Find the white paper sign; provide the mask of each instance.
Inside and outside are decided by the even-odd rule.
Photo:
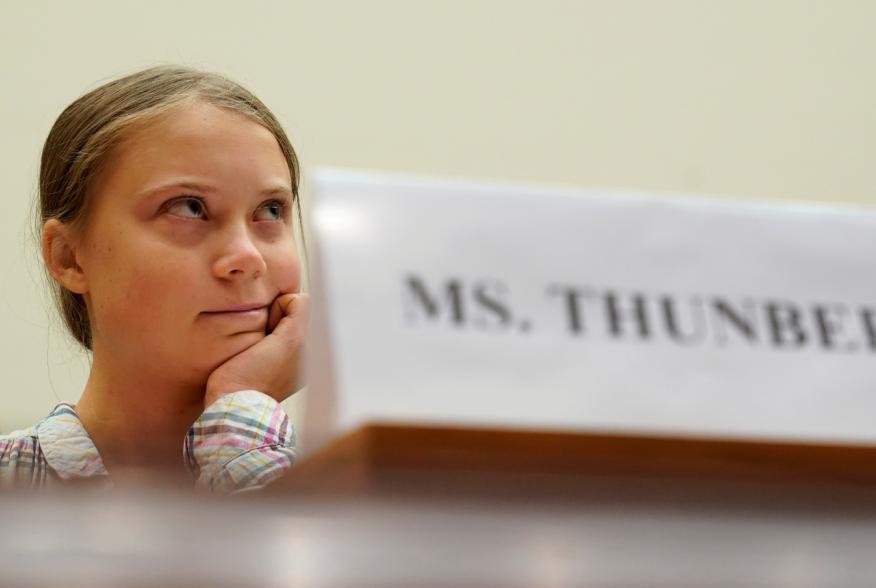
[[[876,213],[815,207],[725,203],[633,193],[564,190],[454,182],[325,170],[314,177],[311,225],[316,242],[316,302],[326,314],[318,321],[311,369],[312,409],[306,423],[315,440],[372,421],[585,431],[858,442],[876,442]]]

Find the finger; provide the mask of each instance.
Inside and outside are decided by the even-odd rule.
[[[279,322],[286,314],[285,307],[290,297],[294,296],[294,294],[283,294],[276,297],[269,308],[269,315],[266,327],[266,334],[270,334],[276,327]]]
[[[286,314],[278,323],[273,332],[284,337],[295,339],[303,339],[306,331],[309,318],[310,304],[309,296],[306,294],[297,294],[290,300],[283,301],[287,304],[284,307]]]
[[[280,297],[280,303],[284,310],[286,316],[292,316],[301,311],[301,308],[308,303],[308,295],[304,293],[297,293],[295,294],[290,294]]]
[[[285,316],[289,316],[293,315],[297,312],[296,307],[296,300],[302,297],[306,297],[306,294],[299,294],[289,293],[278,296],[270,307],[269,318],[267,326],[266,333],[269,334],[274,331],[281,320]]]
[[[283,310],[279,304],[279,297],[276,297],[269,307],[269,315],[265,330],[266,334],[270,334],[276,327],[283,314]]]

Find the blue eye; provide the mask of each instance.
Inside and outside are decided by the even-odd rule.
[[[203,201],[199,198],[189,196],[176,199],[170,202],[166,207],[166,211],[176,216],[192,219],[201,219],[206,217],[206,210]]]
[[[265,219],[256,219],[259,220],[283,220],[287,206],[286,203],[278,200],[273,200],[262,205],[257,212],[265,211],[269,211],[269,217]]]

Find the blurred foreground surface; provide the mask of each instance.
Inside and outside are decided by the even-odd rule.
[[[431,502],[304,498],[243,500],[209,500],[166,494],[142,494],[125,496],[7,497],[0,506],[0,585],[5,587],[98,586],[436,586],[699,586],[865,586],[876,580],[876,561],[872,556],[876,526],[873,513],[794,509],[765,512],[760,509],[678,504],[619,503],[585,504]]]
[[[167,491],[74,492],[59,495],[9,494],[0,497],[0,584],[3,588],[124,586],[321,587],[392,586],[562,587],[581,586],[704,588],[713,586],[852,587],[876,585],[876,484],[870,467],[876,448],[832,447],[715,441],[372,426],[345,437],[304,460],[290,475],[263,491],[224,498]]]

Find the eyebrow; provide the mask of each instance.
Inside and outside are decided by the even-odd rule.
[[[141,192],[137,196],[140,200],[154,194],[166,191],[170,189],[177,188],[207,193],[214,193],[219,190],[212,186],[195,182],[185,181],[174,181],[150,188]],[[259,196],[268,196],[282,194],[289,196],[293,196],[293,191],[289,186],[282,184],[278,184],[267,188],[259,192]]]

